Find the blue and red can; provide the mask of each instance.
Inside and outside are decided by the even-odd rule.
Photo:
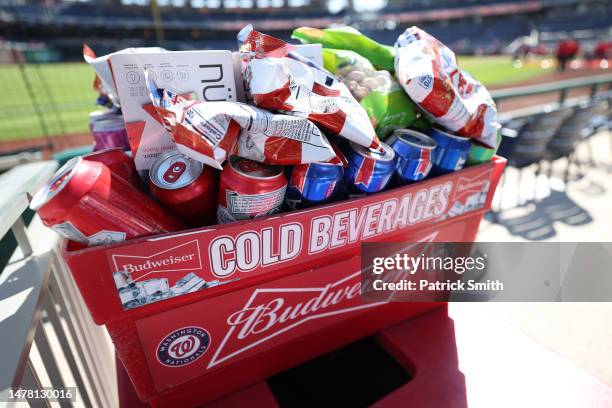
[[[323,163],[296,164],[290,171],[288,188],[285,197],[285,204],[290,208],[295,210],[325,203],[331,201],[335,196],[335,192],[340,184],[343,176],[344,170],[342,166],[338,165]]]
[[[391,147],[381,141],[380,148],[384,151],[380,152],[351,142],[346,155],[348,160],[348,165],[344,173],[344,181],[349,195],[364,194],[375,193],[381,191],[386,187],[394,172],[395,166],[394,161],[395,153]]]
[[[435,127],[431,127],[427,132],[435,141],[437,145],[433,152],[433,167],[431,172],[436,175],[443,174],[459,170],[463,168],[467,159],[471,144],[470,139],[452,134]]]
[[[388,141],[395,153],[395,173],[399,183],[413,182],[421,180],[427,177],[432,167],[432,156],[433,152],[436,148],[436,143],[433,139],[426,135],[417,131],[405,129],[397,129]]]

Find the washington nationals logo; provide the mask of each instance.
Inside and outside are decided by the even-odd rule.
[[[200,327],[185,327],[174,331],[168,334],[159,344],[157,350],[157,357],[159,362],[164,365],[171,367],[176,367],[186,365],[192,363],[204,354],[208,349],[210,345],[210,335],[206,330]]]

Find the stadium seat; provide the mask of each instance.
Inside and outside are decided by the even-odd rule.
[[[567,162],[564,179],[565,183],[569,180],[569,176],[572,164],[578,165],[578,176],[582,176],[580,165],[576,157],[576,148],[581,142],[586,140],[593,134],[593,130],[590,125],[593,119],[605,112],[608,108],[607,101],[601,100],[593,100],[575,108],[571,115],[564,120],[552,139],[548,142],[547,149],[544,159],[549,162],[549,175],[552,168],[552,162],[565,158]],[[592,151],[591,153],[591,162],[592,160]]]
[[[552,111],[541,113],[527,119],[526,123],[518,131],[516,138],[503,138],[499,151],[501,155],[507,158],[509,166],[521,169],[540,162],[544,157],[546,153],[548,144],[555,134],[563,122],[571,113],[571,108],[563,107]]]
[[[505,157],[508,161],[506,168],[513,167],[519,170],[519,175],[517,183],[517,191],[520,191],[523,169],[533,165],[537,165],[536,176],[540,174],[540,163],[545,157],[547,150],[548,143],[554,136],[564,120],[572,113],[572,109],[568,107],[561,107],[554,110],[541,113],[520,120],[516,120],[507,124],[508,129],[502,129],[502,141],[498,153],[501,156]],[[505,171],[501,181],[500,190],[500,198],[499,203],[503,203],[503,197],[507,179]],[[499,207],[496,212],[500,211]]]

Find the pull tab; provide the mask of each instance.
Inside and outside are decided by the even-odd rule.
[[[259,163],[254,161],[248,160],[247,160],[239,162],[239,169],[246,173],[253,173],[259,171],[263,171],[264,167]]]
[[[185,171],[187,167],[186,163],[179,161],[172,164],[166,171],[163,176],[164,181],[170,184],[175,183]]]
[[[49,189],[52,193],[53,192],[57,189],[65,182],[68,177],[70,173],[71,172],[66,172],[66,173],[60,176],[57,180],[52,183]]]

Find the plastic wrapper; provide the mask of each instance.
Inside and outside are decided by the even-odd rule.
[[[322,67],[296,53],[295,46],[273,37],[254,31],[251,26],[247,26],[238,34],[243,75],[248,91],[255,104],[260,107],[285,113],[295,116],[307,118],[331,133],[341,136],[358,144],[374,149],[380,149],[380,143],[366,112],[353,97],[347,87],[337,78]]]
[[[166,89],[158,89],[153,80],[146,74],[147,85],[153,104],[162,124],[171,133],[178,150],[189,157],[219,169],[230,154],[270,164],[287,165],[315,162],[341,163],[329,141],[315,125],[305,118],[271,113],[265,110],[242,103],[234,102],[206,102],[190,100]]]
[[[395,68],[394,63],[394,48],[379,43],[362,34],[352,27],[345,26],[325,29],[319,29],[307,27],[298,28],[293,31],[292,37],[306,44],[319,43],[325,48],[348,50],[355,52],[367,59],[378,69],[393,72]]]
[[[417,27],[413,26],[400,35],[396,43],[395,75],[407,94],[437,123],[459,135],[473,138],[486,147],[494,148],[496,144],[496,134],[498,127],[496,106],[489,93],[484,86],[469,75],[460,70],[454,53],[438,40]]]
[[[372,64],[366,59],[353,51],[330,49],[323,49],[324,67],[340,78],[345,83],[352,94],[366,111],[380,138],[384,138],[391,134],[395,129],[406,128],[412,125],[417,118],[417,108],[391,74],[387,70],[376,71]]]

